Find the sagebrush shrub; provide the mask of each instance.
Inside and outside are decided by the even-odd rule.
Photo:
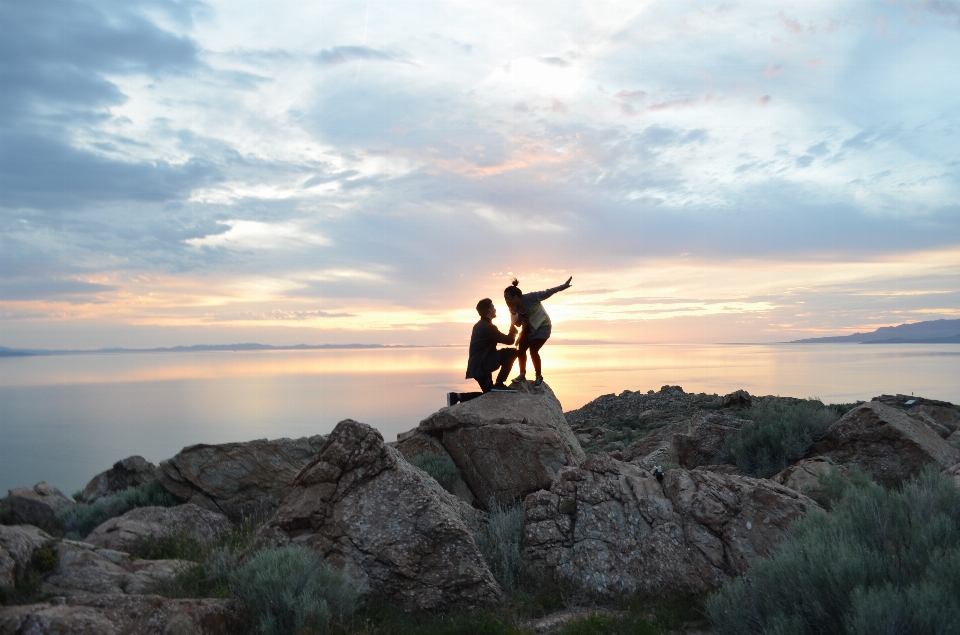
[[[157,480],[139,486],[128,488],[111,496],[100,499],[90,504],[78,504],[66,510],[62,516],[66,537],[72,539],[82,539],[98,526],[110,518],[121,515],[132,509],[139,507],[158,506],[169,507],[178,505],[179,501],[163,487]]]
[[[950,478],[941,477],[933,467],[897,490],[887,490],[874,483],[856,483],[844,488],[829,514],[818,510],[795,522],[772,558],[758,560],[746,577],[731,582],[707,599],[706,612],[720,634],[817,633],[844,635],[871,633],[947,634],[960,632],[960,517],[960,494]]]
[[[358,598],[357,590],[347,577],[324,564],[320,558],[307,549],[295,546],[260,551],[230,575],[230,588],[239,599],[246,603],[256,617],[262,635],[295,635],[307,629],[313,632],[324,632],[331,617],[343,618],[353,612]]]
[[[523,564],[521,542],[524,523],[524,512],[522,504],[508,509],[498,505],[490,512],[485,529],[474,536],[479,549],[494,576],[505,591],[512,591],[520,580]]]
[[[752,420],[742,426],[740,430],[727,436],[721,450],[721,458],[734,461],[742,472],[768,478],[805,456],[810,447],[838,417],[837,412],[816,400],[792,401],[769,399],[757,402],[744,416]]]
[[[416,467],[424,471],[432,477],[445,489],[450,491],[460,477],[460,471],[450,457],[441,456],[433,453],[428,453],[416,457],[412,463]]]

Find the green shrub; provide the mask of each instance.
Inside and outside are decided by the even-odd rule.
[[[503,589],[509,592],[515,589],[522,573],[523,565],[521,542],[524,523],[524,512],[522,504],[508,509],[498,505],[490,512],[485,529],[474,536],[478,547],[493,574]]]
[[[460,473],[458,468],[450,458],[431,453],[426,453],[415,458],[412,464],[425,472],[435,479],[445,490],[450,491],[460,477]]]
[[[745,473],[766,477],[773,475],[802,458],[816,440],[838,417],[837,412],[816,400],[792,400],[769,399],[756,402],[750,410],[744,412],[744,416],[753,420],[744,424],[740,430],[727,436],[721,450],[721,460],[731,460]]]
[[[933,467],[897,490],[887,490],[872,482],[847,485],[829,514],[816,510],[794,523],[772,559],[759,559],[746,576],[727,585],[707,599],[706,611],[719,634],[804,633],[841,634],[882,633],[938,634],[957,633],[960,620],[960,494],[950,479],[941,477]]]
[[[14,587],[0,587],[0,606],[7,605],[33,604],[46,598],[38,591],[46,574],[54,570],[58,564],[58,558],[55,546],[58,540],[48,542],[33,552],[28,566],[16,576]]]
[[[351,582],[343,575],[324,565],[320,558],[305,548],[291,546],[260,551],[230,575],[230,588],[252,611],[258,621],[260,632],[264,635],[295,635],[306,629],[316,632],[324,632],[331,617],[343,618],[353,612],[359,595]]]
[[[98,500],[88,505],[75,505],[64,512],[62,518],[65,528],[65,537],[72,539],[82,539],[103,522],[137,507],[158,506],[168,507],[178,505],[179,501],[156,480],[140,486],[129,488],[109,497]]]

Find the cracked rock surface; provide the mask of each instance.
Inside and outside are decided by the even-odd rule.
[[[161,462],[155,472],[163,487],[180,499],[223,514],[235,521],[245,516],[271,513],[291,491],[293,480],[300,471],[318,452],[326,439],[321,435],[294,439],[284,438],[272,440],[261,439],[248,442],[213,445],[200,444],[187,447],[172,458]]]
[[[582,463],[586,456],[566,420],[560,403],[546,382],[539,391],[532,388],[532,382],[516,382],[513,386],[518,393],[489,393],[470,401],[441,409],[422,421],[416,433],[439,438],[459,469],[464,480],[472,492],[486,509],[517,504],[528,494],[548,486],[561,468]]]
[[[190,503],[174,507],[146,507],[136,508],[116,517],[109,519],[94,529],[83,541],[104,548],[133,553],[138,551],[144,539],[149,538],[156,540],[164,538],[182,536],[204,543],[210,543],[226,535],[231,529],[230,521],[222,514],[205,509]]]
[[[563,469],[548,489],[528,496],[525,503],[524,551],[534,569],[545,573],[552,571],[593,594],[612,596],[641,592],[662,595],[670,591],[699,592],[719,586],[732,577],[744,573],[756,557],[769,555],[792,521],[819,506],[811,499],[772,481],[700,470],[668,470],[661,482],[641,467],[602,455],[590,455],[582,466]]]
[[[484,515],[441,488],[433,478],[406,462],[399,452],[385,444],[379,432],[367,424],[345,419],[336,426],[318,455],[298,474],[292,490],[262,531],[262,535],[277,545],[298,544],[314,550],[328,563],[351,577],[362,590],[392,599],[408,609],[435,609],[453,605],[471,606],[498,601],[502,593],[476,547],[469,524],[478,527]]]

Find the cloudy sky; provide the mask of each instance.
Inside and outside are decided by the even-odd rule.
[[[683,3],[671,2],[192,1],[134,0],[107,2],[1,0],[0,53],[0,346],[73,348],[221,343],[463,343],[480,297],[498,299],[513,274],[526,292],[554,286],[573,275],[574,287],[548,302],[558,339],[645,342],[761,342],[837,334],[920,320],[960,317],[960,2],[932,0]]]

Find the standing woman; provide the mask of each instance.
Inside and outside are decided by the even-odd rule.
[[[540,302],[571,286],[572,276],[562,285],[543,291],[524,294],[518,287],[519,281],[515,278],[511,285],[504,290],[504,298],[511,311],[514,324],[521,327],[520,337],[517,343],[519,348],[519,366],[520,374],[515,380],[525,380],[526,360],[526,351],[529,349],[536,376],[534,387],[541,388],[543,380],[539,351],[551,335],[552,327],[551,320]]]

